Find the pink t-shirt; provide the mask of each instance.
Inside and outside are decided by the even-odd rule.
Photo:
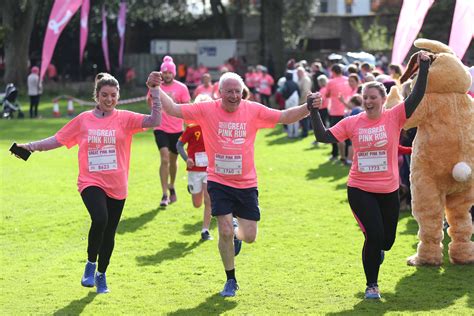
[[[174,80],[172,84],[168,85],[162,84],[161,86],[161,90],[168,94],[176,104],[189,103],[191,98],[187,86],[182,83],[178,81]],[[161,125],[155,128],[155,130],[161,130],[167,133],[178,133],[183,131],[183,120],[169,115],[162,110],[162,120]]]
[[[327,93],[330,93],[330,98],[331,102],[328,110],[330,116],[343,116],[345,111],[345,106],[339,99],[339,95],[341,95],[346,99],[352,96],[352,90],[348,83],[347,77],[341,76],[342,77],[337,77],[330,79],[326,87]],[[325,97],[325,95],[322,96]]]
[[[79,145],[78,157],[79,165],[78,188],[79,192],[90,186],[97,186],[103,189],[108,196],[120,200],[127,198],[129,164],[130,158],[131,142],[133,134],[145,130],[141,127],[145,115],[123,110],[115,110],[110,116],[103,118],[97,118],[92,111],[83,112],[69,122],[56,133],[55,137],[61,144],[69,148],[75,145]]]
[[[262,75],[259,80],[258,86],[258,90],[260,94],[267,95],[271,95],[271,89],[274,83],[274,80],[272,76],[268,74],[264,75]]]
[[[398,154],[398,147],[401,128],[406,121],[405,104],[402,103],[390,109],[383,110],[381,117],[376,120],[370,120],[367,116],[365,112],[352,116],[346,117],[330,129],[331,132],[339,142],[350,138],[354,150],[352,167],[351,167],[348,180],[348,186],[358,188],[367,192],[380,193],[389,193],[398,189],[399,185]]]
[[[212,98],[214,88],[212,84],[211,84],[207,87],[206,87],[202,84],[201,84],[197,86],[193,93],[194,98],[201,94],[207,95]]]
[[[327,109],[330,101],[330,99],[325,96],[327,88],[325,87],[320,88],[320,91],[319,91],[322,97],[322,106],[321,104],[320,109]]]
[[[261,128],[271,128],[276,125],[281,115],[280,111],[268,108],[258,103],[242,100],[237,111],[230,113],[223,110],[221,106],[222,99],[212,101],[183,105],[181,109],[185,120],[196,121],[201,127],[203,132],[206,151],[208,158],[208,180],[239,189],[257,187],[257,177],[254,160],[254,144],[257,131]]]

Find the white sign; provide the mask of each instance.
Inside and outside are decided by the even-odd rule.
[[[168,54],[168,41],[166,40],[151,40],[150,43],[150,53],[159,55]]]
[[[182,54],[191,54],[195,55],[197,52],[197,42],[195,41],[175,40],[170,40],[169,43],[169,54],[173,55]]]
[[[225,63],[228,59],[237,56],[237,39],[220,39],[214,40],[210,39],[208,40],[197,40],[197,61],[198,65],[202,64],[208,67],[217,67]]]

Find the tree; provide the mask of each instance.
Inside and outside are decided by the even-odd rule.
[[[283,73],[284,68],[283,51],[284,49],[282,31],[283,4],[283,0],[261,0],[261,62],[269,67],[269,72],[274,75]]]
[[[3,27],[5,34],[4,40],[5,62],[4,82],[12,82],[20,87],[26,84],[26,75],[28,72],[28,64],[29,56],[28,56],[31,33],[33,28],[35,15],[41,3],[39,0],[2,0],[1,4]]]

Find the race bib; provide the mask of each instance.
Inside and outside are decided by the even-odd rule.
[[[242,175],[242,155],[229,155],[215,154],[215,171],[217,174],[230,175]]]
[[[195,165],[198,167],[207,167],[208,165],[208,158],[206,152],[196,152],[195,155]]]
[[[109,170],[116,170],[117,166],[116,147],[113,145],[109,145],[99,149],[89,149],[88,156],[89,172],[95,172]]]
[[[389,170],[388,169],[387,152],[386,150],[382,150],[378,151],[374,151],[360,152],[357,154],[358,160],[358,170],[363,173],[376,172],[381,172]]]

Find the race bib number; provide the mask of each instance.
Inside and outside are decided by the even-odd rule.
[[[117,163],[116,150],[115,146],[107,146],[100,149],[89,149],[88,154],[89,172],[96,172],[108,170],[117,170]]]
[[[388,169],[387,150],[381,150],[379,151],[374,151],[360,152],[357,154],[358,160],[358,171],[365,173],[376,172],[380,172],[387,171]]]
[[[229,155],[215,154],[215,171],[217,174],[230,175],[242,175],[242,155]]]
[[[208,158],[206,153],[204,152],[196,152],[195,155],[195,165],[198,167],[207,167],[208,165]]]

